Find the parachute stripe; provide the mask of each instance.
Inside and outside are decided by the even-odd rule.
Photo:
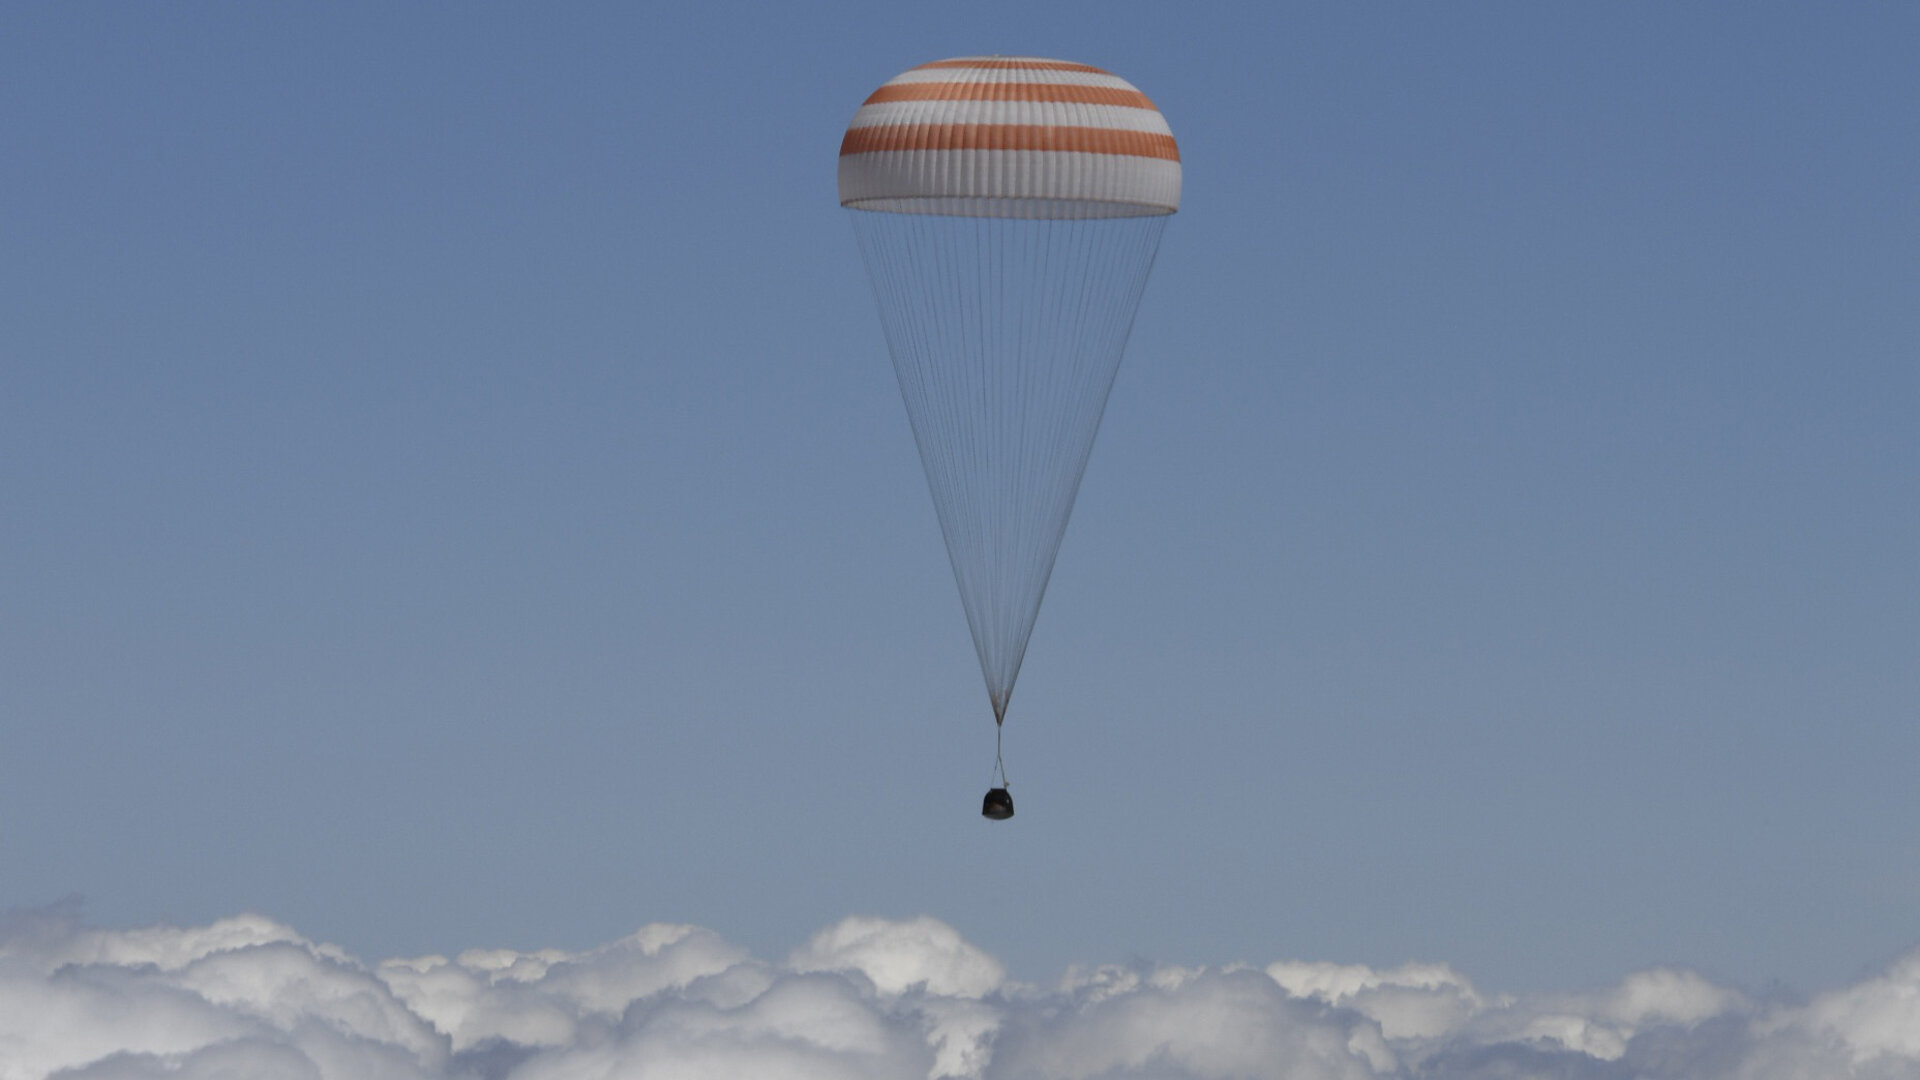
[[[966,57],[941,60],[920,65],[913,69],[917,71],[962,68],[969,68],[995,70],[1014,69],[1064,71],[1106,75],[1110,73],[1092,65],[1030,57]]]
[[[839,157],[839,194],[842,205],[866,211],[967,216],[1074,219],[1162,215],[1178,210],[1181,163],[1164,159],[1098,154],[1033,151],[950,150],[865,153]]]
[[[1180,160],[1177,145],[1172,136],[1105,128],[1020,124],[928,124],[922,123],[850,128],[844,137],[840,156],[878,152],[938,150],[1029,150],[1084,153]]]
[[[947,124],[1024,125],[1106,129],[1172,136],[1163,116],[1154,110],[1110,105],[1020,101],[976,101],[961,103],[938,101],[902,101],[863,105],[849,125],[850,130],[895,125]]]
[[[1156,108],[1148,98],[1137,90],[1117,87],[1027,82],[942,82],[889,83],[878,88],[864,103],[869,105],[892,102],[935,100],[1050,102],[1122,106],[1151,110]]]
[[[963,70],[953,69],[929,70],[916,69],[903,72],[888,81],[888,85],[935,84],[960,82],[978,84],[1018,83],[1100,87],[1128,90],[1136,89],[1127,80],[1110,74],[1079,71],[1024,69],[974,69]]]

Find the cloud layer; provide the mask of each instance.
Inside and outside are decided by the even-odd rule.
[[[1338,1080],[1550,1077],[1565,1080],[1920,1078],[1920,950],[1899,959],[1879,975],[1803,1003],[1758,1002],[1682,969],[1649,969],[1600,990],[1518,996],[1485,994],[1445,964],[1412,964],[1390,969],[1293,961],[1211,968],[1106,966],[1072,970],[1054,987],[1009,982],[1001,963],[937,920],[851,917],[821,931],[782,961],[759,959],[702,927],[656,924],[589,952],[473,950],[455,956],[365,962],[260,916],[244,915],[195,928],[90,929],[69,906],[14,913],[0,924],[0,1080],[253,1080],[615,1080],[619,1078],[955,1080]]]

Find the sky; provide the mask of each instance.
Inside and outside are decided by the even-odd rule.
[[[309,961],[357,965],[494,948],[578,958],[655,925],[696,927],[754,970],[804,976],[793,958],[835,926],[937,926],[997,972],[947,996],[974,1002],[1027,985],[1077,1001],[1068,970],[1263,972],[1272,964],[1439,965],[1490,1001],[1599,991],[1651,971],[1687,972],[1706,1016],[1777,1032],[1820,1002],[1885,984],[1920,939],[1920,303],[1920,10],[1910,5],[1177,5],[1116,3],[936,5],[19,5],[0,39],[0,781],[0,908],[55,935],[206,934],[242,916]],[[991,714],[834,172],[840,132],[871,88],[919,62],[996,51],[1097,63],[1146,91],[1180,139],[1185,178],[1034,634],[1005,731],[1018,818],[979,819],[993,758]],[[885,1030],[920,1029],[881,989],[852,981]],[[453,1037],[404,994],[393,1015]]]

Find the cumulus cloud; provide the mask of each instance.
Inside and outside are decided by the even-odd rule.
[[[456,955],[365,961],[260,916],[242,915],[201,927],[92,928],[69,903],[0,920],[0,1080],[619,1080],[623,1077],[922,1080],[1397,1080],[1546,1077],[1604,1080],[1795,1080],[1842,1077],[1920,1080],[1920,950],[1874,976],[1801,1004],[1761,1003],[1683,969],[1655,968],[1592,991],[1519,995],[1487,993],[1443,963],[1384,968],[1291,960],[1223,967],[1101,966],[1074,969],[1049,987],[1010,982],[1000,962],[936,919],[848,918],[819,932],[781,961],[762,960],[699,926],[657,924],[587,952],[475,949]]]

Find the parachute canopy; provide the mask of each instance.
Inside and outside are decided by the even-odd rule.
[[[856,113],[843,139],[839,167],[839,201],[848,208],[907,213],[1062,219],[1166,215],[1178,210],[1181,187],[1180,156],[1169,126],[1151,101],[1129,82],[1090,65],[1027,57],[974,57],[938,61],[903,72],[878,88]]]
[[[857,112],[843,140],[839,162],[839,201],[850,210],[997,722],[1002,722],[1165,223],[1179,205],[1181,168],[1171,129],[1153,104],[1127,81],[1087,65],[1020,56],[942,60],[902,73],[876,90]]]

